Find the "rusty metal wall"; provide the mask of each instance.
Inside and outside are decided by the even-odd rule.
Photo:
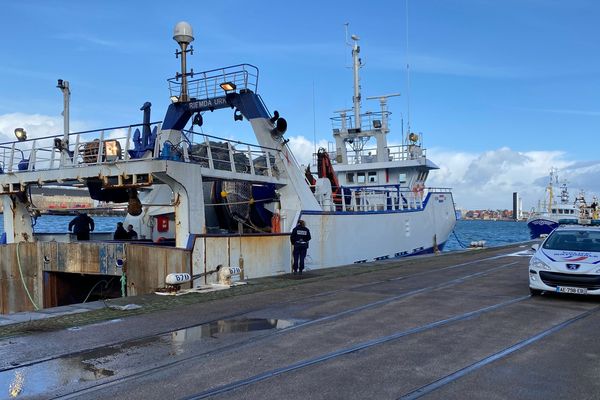
[[[157,287],[164,287],[165,277],[172,272],[191,272],[191,252],[183,249],[123,243],[90,242],[86,243],[35,242],[35,243],[19,243],[19,259],[25,283],[38,307],[43,308],[44,292],[43,272],[57,272],[83,274],[122,276],[122,270],[116,267],[116,259],[124,259],[126,263],[127,287],[127,296],[153,293]],[[27,296],[19,271],[17,259],[17,244],[0,245],[0,314],[35,310]],[[191,288],[190,284],[181,287]]]
[[[291,247],[289,235],[276,234],[271,235],[225,236],[198,236],[195,241],[193,252],[193,274],[214,270],[218,264],[227,267],[243,267],[243,279],[249,279],[286,273],[291,271]],[[216,282],[218,275],[214,274],[194,282],[198,284]]]
[[[246,236],[239,238],[231,238],[230,247],[230,253],[231,266],[243,266],[244,275],[244,279],[248,279],[260,277],[277,275],[291,272],[291,246],[289,235],[275,235],[271,236]]]
[[[136,244],[128,244],[126,247],[126,264],[127,286],[127,294],[130,296],[150,293],[154,292],[157,288],[165,286],[165,279],[168,274],[176,272],[184,272],[191,273],[191,252],[187,250],[169,247],[152,246]],[[191,288],[191,284],[185,284],[182,288]]]
[[[41,255],[42,268],[44,271],[109,275],[121,275],[121,270],[116,267],[116,259],[124,259],[125,255],[125,248],[128,244],[122,243],[82,242],[71,243],[49,242],[38,242]]]
[[[192,252],[176,248],[124,243],[81,242],[73,243],[47,242],[25,243],[19,244],[19,257],[25,282],[36,304],[41,307],[43,303],[43,271],[56,272],[121,276],[122,271],[116,267],[116,259],[126,259],[127,295],[138,295],[152,293],[156,288],[164,287],[165,278],[169,273],[176,272],[198,273],[213,270],[219,264],[228,267],[242,267],[245,279],[281,274],[290,271],[291,249],[288,235],[257,235],[246,236],[197,237],[194,248],[194,265],[192,270]],[[34,310],[27,296],[18,270],[17,253],[17,244],[0,245],[0,312],[7,313]],[[216,273],[204,281],[199,283],[216,281]],[[182,288],[190,288],[191,284],[186,284]]]
[[[0,312],[4,314],[23,311],[33,311],[34,307],[28,297],[24,288],[23,283],[24,282],[34,302],[41,308],[42,300],[42,290],[41,275],[37,247],[37,243],[28,243],[24,242],[2,245],[0,247]],[[19,261],[21,268],[21,272],[19,270]],[[17,257],[17,245],[18,247],[18,260]],[[21,273],[22,271],[23,279],[21,279]]]

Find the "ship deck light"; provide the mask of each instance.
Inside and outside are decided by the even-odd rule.
[[[237,87],[235,83],[228,81],[220,84],[220,86],[223,90],[227,92],[236,90]]]
[[[25,129],[21,128],[16,128],[14,131],[14,133],[18,141],[23,141],[27,140],[27,135]]]

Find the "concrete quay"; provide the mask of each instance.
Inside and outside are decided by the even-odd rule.
[[[163,399],[372,399],[595,399],[600,397],[600,343],[595,339],[600,327],[600,302],[593,298],[547,294],[530,298],[527,282],[528,243],[502,247],[377,262],[306,273],[301,279],[290,275],[253,280],[246,285],[223,291],[174,297],[156,296],[130,297],[60,310],[45,310],[46,315],[21,322],[0,320],[0,398]],[[142,307],[128,311],[113,308],[131,303]]]

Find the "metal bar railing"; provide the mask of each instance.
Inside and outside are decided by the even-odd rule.
[[[128,161],[130,157],[129,150],[133,147],[131,143],[132,139],[131,129],[135,127],[142,127],[146,124],[133,124],[135,125],[121,126],[99,130],[91,130],[69,133],[69,143],[63,143],[64,134],[38,137],[27,140],[7,142],[0,144],[0,163],[5,165],[5,172],[43,170],[77,166],[81,164],[91,164],[124,160]],[[156,121],[149,125],[159,126]],[[58,157],[59,165],[55,164]],[[127,134],[122,130],[127,129]]]
[[[70,144],[63,141],[64,135],[47,136],[23,141],[11,142],[7,145],[0,145],[0,163],[3,167],[0,172],[39,171],[61,168],[72,168],[88,165],[99,165],[107,163],[136,161],[141,153],[153,150],[145,148],[140,149],[140,139],[137,134],[131,134],[134,127],[143,127],[144,123],[135,125],[70,133]],[[201,134],[184,130],[181,142],[171,145],[172,153],[167,159],[200,164],[211,169],[227,170],[233,172],[274,177],[279,176],[276,165],[281,150],[273,148],[263,147],[245,142],[225,139],[213,135]],[[154,152],[150,155],[153,160],[162,157],[158,138],[155,138]],[[152,123],[159,133],[159,123]]]
[[[239,64],[231,66],[200,72],[196,72],[189,77],[200,76],[196,79],[188,79],[187,84],[188,93],[189,97],[198,99],[213,98],[226,93],[220,86],[223,83],[232,83],[236,85],[236,90],[251,90],[256,93],[258,86],[258,81],[259,73],[258,68],[250,64]],[[167,79],[170,96],[180,96],[182,83],[178,77]]]
[[[334,209],[338,211],[355,212],[382,211],[417,210],[423,209],[425,204],[425,200],[430,193],[451,193],[451,188],[427,188],[424,190],[411,190],[407,187],[396,184],[387,184],[376,186],[345,186],[341,187],[339,192],[331,198],[316,198],[325,210]],[[332,200],[339,196],[337,203],[333,205]]]

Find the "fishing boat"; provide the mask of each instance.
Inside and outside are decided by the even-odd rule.
[[[184,273],[187,286],[194,287],[216,283],[224,269],[238,275],[240,280],[289,273],[291,256],[290,233],[302,218],[312,234],[305,267],[311,270],[437,251],[442,249],[457,221],[451,189],[426,187],[427,176],[438,167],[428,159],[419,134],[409,133],[401,146],[387,146],[389,114],[386,96],[379,96],[381,112],[361,114],[358,82],[359,50],[356,37],[353,48],[355,92],[352,116],[341,111],[334,121],[335,152],[320,151],[318,177],[307,174],[294,157],[287,142],[287,120],[276,111],[270,112],[258,92],[258,68],[247,63],[197,72],[187,71],[187,57],[194,39],[191,25],[182,21],[176,25],[173,39],[180,45],[181,73],[168,80],[170,103],[163,121],[151,122],[151,103],[144,103],[142,123],[83,132],[68,131],[68,81],[58,81],[65,100],[65,126],[63,134],[28,140],[23,129],[14,130],[18,140],[1,144],[0,194],[4,207],[5,245],[0,246],[0,256],[16,259],[23,282],[10,282],[10,287],[27,307],[65,305],[87,276],[89,285],[120,275],[121,288],[113,290],[115,296],[133,295],[151,292],[163,284],[169,273]],[[38,240],[32,227],[37,211],[29,196],[29,187],[48,185],[87,187],[91,198],[103,204],[127,204],[126,224],[132,224],[140,240],[129,242],[110,241],[74,242],[64,238],[47,241]],[[257,143],[229,140],[197,132],[205,119],[218,110],[233,110],[233,120],[250,123]],[[377,148],[368,151],[363,145],[375,137]]]
[[[335,235],[339,237],[337,249],[348,247],[343,253],[354,254],[348,261],[358,262],[419,254],[441,250],[456,223],[456,215],[451,189],[425,186],[430,172],[439,167],[426,157],[426,150],[422,144],[422,135],[412,132],[401,136],[401,145],[390,146],[387,139],[390,132],[390,113],[387,100],[400,94],[395,94],[367,97],[367,100],[379,100],[380,111],[362,111],[362,100],[359,71],[362,67],[358,35],[351,35],[354,91],[352,108],[338,111],[332,119],[333,146],[326,150],[321,148],[315,155],[316,180],[307,169],[307,179],[314,187],[314,191],[322,210],[302,212],[303,217],[318,223],[324,212],[335,215],[341,228],[343,223],[352,233],[360,229],[364,238],[361,247],[343,246],[351,240],[340,232]]]
[[[558,171],[554,168],[550,170],[548,186],[546,186],[544,198],[538,202],[537,207],[532,210],[527,221],[527,225],[530,231],[530,235],[532,239],[538,238],[542,235],[547,235],[560,225],[567,224],[592,225],[600,225],[598,202],[595,196],[589,205],[585,198],[585,194],[582,190],[572,201],[566,180],[559,183]],[[560,192],[555,194],[556,188],[559,188]]]

